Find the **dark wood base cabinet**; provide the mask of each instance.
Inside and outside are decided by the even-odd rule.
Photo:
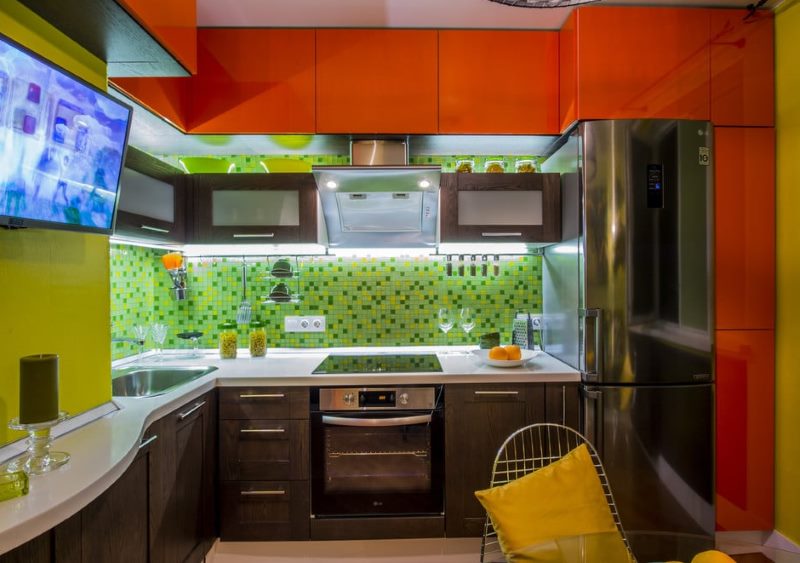
[[[220,538],[224,541],[304,540],[309,538],[310,498],[309,465],[309,388],[289,387],[252,388],[225,388],[220,391],[219,454]]]
[[[143,438],[136,457],[120,478],[107,490],[79,512],[53,529],[0,557],[0,563],[145,563],[201,562],[217,537],[215,500],[216,424],[216,394],[212,392],[192,401],[150,425]]]
[[[220,486],[220,497],[221,521],[220,538],[225,541],[305,540],[309,538],[310,491],[309,481],[241,481],[239,482],[223,482]]]
[[[483,532],[485,512],[474,496],[474,491],[489,487],[492,465],[498,449],[511,433],[529,424],[548,422],[579,428],[579,400],[577,383],[558,383],[536,384],[514,384],[447,385],[446,391],[445,437],[446,511],[446,536],[452,537],[480,536]]]

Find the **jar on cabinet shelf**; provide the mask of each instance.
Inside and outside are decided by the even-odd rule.
[[[220,330],[219,337],[219,343],[220,359],[235,359],[237,356],[237,341],[238,337],[237,326],[236,322],[226,322],[218,326]]]
[[[249,324],[249,348],[251,357],[264,357],[266,353],[266,335],[265,324],[263,321],[255,320]]]

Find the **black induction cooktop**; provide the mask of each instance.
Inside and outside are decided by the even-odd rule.
[[[316,374],[376,373],[409,373],[442,372],[441,364],[435,354],[386,354],[364,355],[345,355],[331,354],[311,373]]]

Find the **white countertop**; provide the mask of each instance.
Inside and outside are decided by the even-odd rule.
[[[218,386],[291,386],[468,383],[575,382],[580,380],[579,372],[546,354],[540,353],[522,367],[505,369],[485,366],[468,352],[476,347],[391,347],[300,349],[271,349],[265,358],[251,358],[241,349],[237,360],[220,360],[217,351],[204,351],[203,357],[188,359],[185,354],[167,353],[163,361],[155,363],[152,357],[115,362],[115,367],[143,364],[165,366],[213,365],[219,369],[163,395],[143,398],[113,398],[118,409],[56,439],[52,450],[69,452],[72,458],[65,466],[45,475],[31,477],[29,495],[0,503],[0,553],[6,552],[51,528],[78,512],[113,484],[124,472],[135,456],[141,437],[149,424],[189,401]],[[317,375],[311,373],[329,353],[423,353],[437,353],[443,371],[439,373],[416,373]],[[21,445],[16,443],[4,449],[6,456]]]

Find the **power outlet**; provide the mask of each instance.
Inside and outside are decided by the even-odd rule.
[[[324,315],[318,316],[286,316],[284,319],[284,332],[303,332],[308,333],[325,332],[326,328],[326,319]]]
[[[532,328],[536,330],[540,330],[543,328],[543,324],[542,315],[531,315],[531,320]]]

